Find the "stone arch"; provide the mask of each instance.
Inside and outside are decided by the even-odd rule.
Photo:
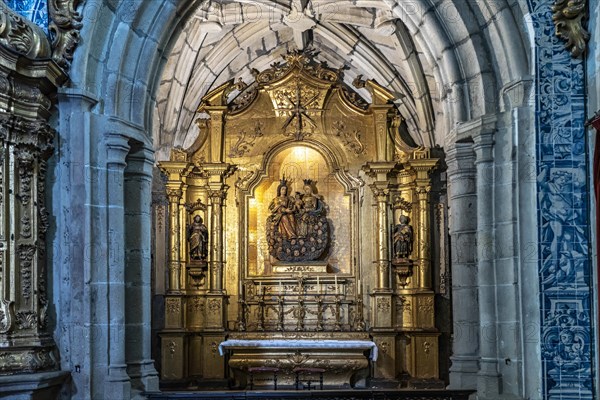
[[[469,3],[459,0],[447,0],[434,5],[428,1],[409,2],[385,0],[385,5],[400,21],[397,28],[399,45],[404,51],[397,62],[409,62],[412,79],[419,84],[413,95],[417,100],[431,97],[406,107],[408,113],[426,121],[421,129],[428,145],[442,145],[451,152],[474,140],[481,149],[490,143],[484,141],[491,136],[504,140],[515,132],[506,114],[491,123],[487,120],[501,111],[499,100],[501,95],[522,84],[530,72],[525,30],[520,22],[527,10],[524,0],[511,7],[506,1],[498,10],[490,10],[486,2]],[[61,95],[61,113],[82,112],[81,120],[69,121],[67,115],[61,115],[60,132],[66,138],[62,148],[76,160],[80,160],[75,148],[82,144],[89,164],[79,166],[83,172],[100,171],[108,166],[95,152],[107,152],[107,136],[122,131],[127,139],[135,137],[148,144],[148,160],[153,160],[150,142],[151,132],[160,121],[155,112],[155,104],[160,93],[161,73],[169,69],[168,60],[187,22],[194,18],[204,3],[200,1],[181,2],[170,0],[146,2],[142,7],[130,2],[121,3],[91,0],[85,3],[84,14],[83,42],[75,55],[72,72],[72,88]],[[87,375],[75,378],[75,388],[89,387],[90,393],[103,393],[101,372],[93,371],[90,363]],[[450,21],[444,18],[442,7],[459,9],[456,20]],[[470,174],[476,160],[468,159],[464,166],[457,166],[459,174]],[[54,204],[56,213],[62,213],[61,207],[76,203],[80,198],[74,198]],[[475,104],[486,98],[486,92],[497,93],[481,108],[474,108]],[[89,133],[86,145],[75,138],[79,131]],[[361,19],[355,32],[376,23]],[[65,360],[66,365],[73,365],[84,355],[76,355]],[[362,57],[366,66],[374,52],[367,49]],[[94,182],[81,182],[81,187],[91,192]],[[78,339],[70,343],[61,343],[62,348],[77,347]],[[339,36],[341,30],[323,29],[328,35]],[[457,387],[473,387],[473,382],[465,380]],[[92,270],[93,264],[88,260],[83,263],[87,271]],[[95,217],[94,213],[82,206],[80,211]],[[471,147],[466,153],[472,158],[477,149]],[[462,372],[457,370],[457,382],[462,380]],[[511,105],[514,109],[523,105],[523,101]],[[107,207],[112,204],[109,198],[102,204]],[[266,55],[261,63],[267,64],[270,60]],[[66,167],[56,173],[70,173]],[[286,8],[278,5],[278,10],[285,12]],[[370,2],[347,2],[358,5]],[[338,27],[351,22],[345,19]],[[337,47],[335,41],[330,41],[331,47]],[[459,209],[462,203],[456,203],[454,209]],[[525,123],[530,123],[526,116],[522,116]],[[468,371],[472,377],[478,371]],[[199,14],[210,14],[206,9]],[[408,8],[411,3],[417,10]],[[223,75],[222,79],[234,76]]]

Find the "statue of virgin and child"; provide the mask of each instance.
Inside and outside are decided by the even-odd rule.
[[[328,246],[329,238],[329,226],[325,214],[325,206],[321,197],[316,194],[316,182],[309,179],[303,180],[302,192],[296,192],[292,196],[289,182],[285,177],[280,180],[277,190],[277,195],[271,202],[269,206],[270,215],[267,220],[267,236],[270,254],[277,260],[291,262],[298,262],[318,260]]]

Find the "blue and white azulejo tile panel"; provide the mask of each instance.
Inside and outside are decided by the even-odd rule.
[[[17,12],[35,23],[48,33],[48,25],[49,21],[48,12],[48,0],[6,0],[7,5]]]
[[[553,400],[594,399],[593,375],[594,339],[591,310],[593,287],[591,270],[589,209],[590,193],[586,177],[587,165],[585,119],[585,84],[583,59],[573,59],[564,46],[564,42],[555,36],[552,18],[552,0],[528,0],[535,32],[536,94],[536,143],[538,180],[537,189],[538,194],[539,274],[540,295],[543,398]]]

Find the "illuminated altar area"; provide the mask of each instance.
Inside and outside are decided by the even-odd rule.
[[[355,79],[353,89],[342,82],[343,71],[330,68],[309,52],[292,52],[266,70],[254,74],[255,82],[230,81],[207,94],[198,107],[199,136],[190,148],[173,150],[169,161],[158,163],[166,178],[165,222],[156,228],[156,241],[164,241],[164,260],[169,270],[168,289],[165,299],[165,328],[160,332],[162,382],[176,382],[230,379],[237,385],[247,385],[248,370],[270,367],[278,371],[280,385],[293,385],[295,368],[323,369],[325,387],[363,386],[374,380],[398,382],[411,386],[439,387],[439,348],[432,282],[433,205],[430,194],[438,161],[430,149],[413,147],[405,125],[394,103],[395,95],[372,80]],[[282,348],[232,347],[221,356],[218,349],[225,342],[277,340],[290,342]],[[253,385],[272,387],[271,372],[258,374]],[[296,347],[297,342],[326,340],[338,341],[329,346]],[[344,349],[343,341],[359,342],[356,348]],[[373,342],[379,357],[368,355]]]

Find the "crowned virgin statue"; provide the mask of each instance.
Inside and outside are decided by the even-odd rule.
[[[270,215],[267,219],[267,239],[271,256],[280,261],[293,262],[302,262],[319,260],[329,243],[329,225],[325,213],[325,206],[321,196],[316,194],[316,182],[309,179],[303,181],[302,193],[297,192],[292,197],[289,181],[283,177],[277,188],[277,195],[271,202],[269,206]]]

